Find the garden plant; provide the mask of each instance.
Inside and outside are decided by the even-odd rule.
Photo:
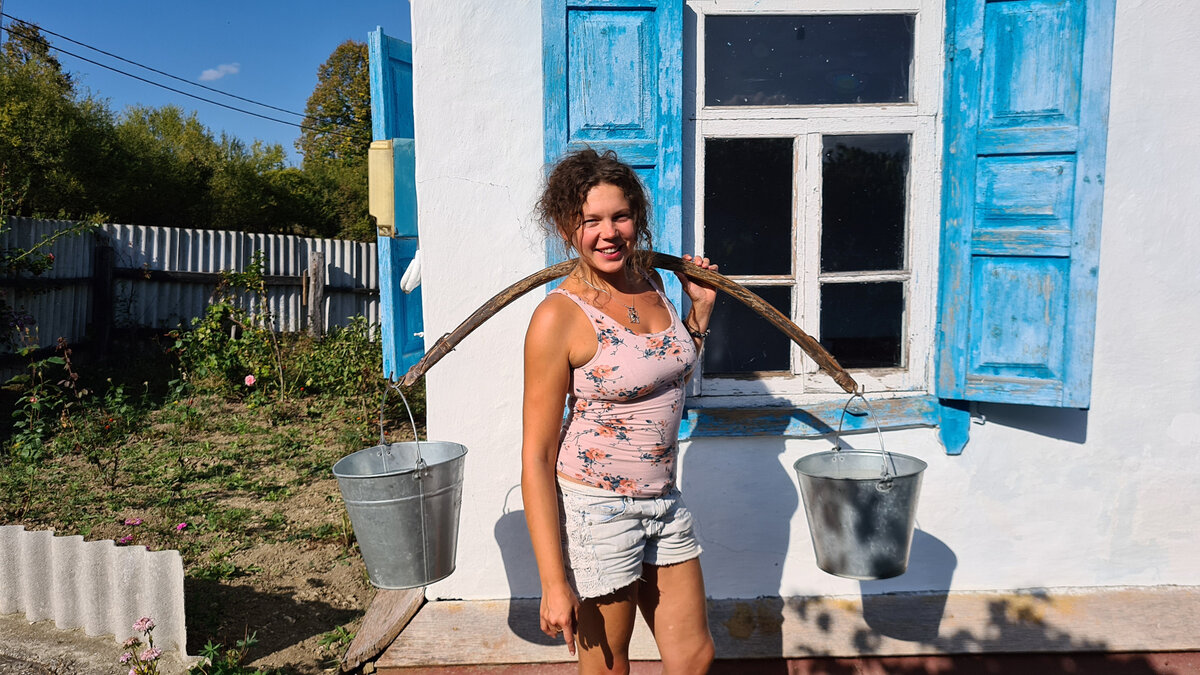
[[[184,561],[188,652],[208,657],[196,672],[320,672],[341,656],[373,594],[331,468],[338,458],[377,443],[384,387],[378,329],[359,316],[321,338],[274,332],[262,276],[263,260],[257,256],[245,270],[223,274],[208,310],[189,326],[158,334],[125,330],[103,360],[87,343],[72,345],[61,339],[52,351],[32,348],[33,319],[11,332],[22,367],[0,390],[0,409],[13,411],[0,430],[0,523],[116,541],[120,545],[179,550]],[[390,440],[412,438],[398,397],[389,397],[383,414]],[[420,424],[425,414],[420,384],[408,396]]]

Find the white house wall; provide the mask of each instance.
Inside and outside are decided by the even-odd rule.
[[[1200,360],[1194,336],[1200,333],[1200,227],[1197,162],[1200,158],[1200,90],[1189,70],[1200,58],[1200,2],[1121,0],[1117,8],[1092,401],[1090,412],[983,404],[964,455],[946,457],[930,428],[885,433],[888,448],[927,460],[910,571],[895,580],[861,583],[826,575],[816,568],[791,466],[799,456],[828,447],[826,442],[764,438],[701,439],[684,444],[681,481],[686,498],[698,516],[708,594],[716,598],[870,593],[905,590],[961,591],[1067,587],[1200,585],[1200,537],[1196,537],[1195,514],[1200,513]],[[497,291],[544,266],[543,247],[531,214],[543,172],[540,2],[412,2],[416,108],[417,182],[427,342],[448,331]],[[462,442],[468,447],[456,574],[430,588],[428,597],[474,599],[537,596],[540,590],[520,508],[521,348],[525,325],[542,292],[533,292],[486,323],[428,374],[430,438]],[[855,446],[873,447],[873,434],[850,438]]]

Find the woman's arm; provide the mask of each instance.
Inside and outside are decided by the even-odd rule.
[[[684,320],[684,325],[693,338],[697,349],[700,349],[709,329],[709,324],[715,303],[716,295],[716,289],[710,285],[692,279],[680,273],[676,273],[681,285],[682,289],[691,301],[691,308]],[[710,263],[710,259],[700,256],[683,255],[682,259],[707,270],[717,271],[718,265]]]
[[[575,653],[574,632],[576,611],[579,603],[567,580],[560,542],[556,474],[559,435],[570,376],[569,344],[566,313],[553,296],[542,303],[534,313],[527,333],[524,350],[524,379],[522,466],[522,492],[527,523],[542,585],[541,629],[553,638],[561,629],[571,655]]]

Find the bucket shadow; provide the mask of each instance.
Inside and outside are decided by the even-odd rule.
[[[907,572],[891,579],[860,581],[864,620],[876,633],[896,639],[913,642],[930,642],[937,638],[958,558],[945,543],[924,531],[918,529],[914,531]],[[908,592],[917,589],[921,592]]]
[[[506,498],[504,512],[494,525],[494,535],[500,550],[509,588],[510,598],[507,623],[513,634],[528,642],[540,645],[563,644],[561,639],[552,638],[541,631],[539,614],[541,589],[535,558],[532,548],[523,509],[509,510],[510,499],[520,505],[519,485],[511,488]],[[533,602],[520,602],[521,598],[534,598]]]

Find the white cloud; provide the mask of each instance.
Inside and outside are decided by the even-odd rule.
[[[221,64],[215,68],[206,69],[199,76],[199,81],[211,81],[220,79],[227,75],[237,74],[240,70],[240,64],[235,62],[228,64]]]

